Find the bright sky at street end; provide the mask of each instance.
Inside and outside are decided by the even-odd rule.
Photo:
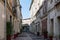
[[[30,14],[29,7],[30,9],[31,0],[20,0],[20,3],[22,7],[22,13],[23,19],[30,18]]]

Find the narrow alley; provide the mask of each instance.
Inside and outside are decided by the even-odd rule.
[[[60,0],[0,0],[0,40],[60,40]]]

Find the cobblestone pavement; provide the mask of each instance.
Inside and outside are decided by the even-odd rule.
[[[21,34],[15,39],[13,40],[44,40],[43,37],[39,37],[31,33],[24,32]]]

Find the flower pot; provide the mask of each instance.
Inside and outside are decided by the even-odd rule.
[[[11,35],[7,35],[7,40],[11,40]]]
[[[52,40],[53,40],[53,36],[49,36],[49,39]]]

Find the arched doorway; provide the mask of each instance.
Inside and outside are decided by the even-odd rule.
[[[29,30],[29,25],[27,24],[23,24],[22,27],[23,32],[28,32]]]

